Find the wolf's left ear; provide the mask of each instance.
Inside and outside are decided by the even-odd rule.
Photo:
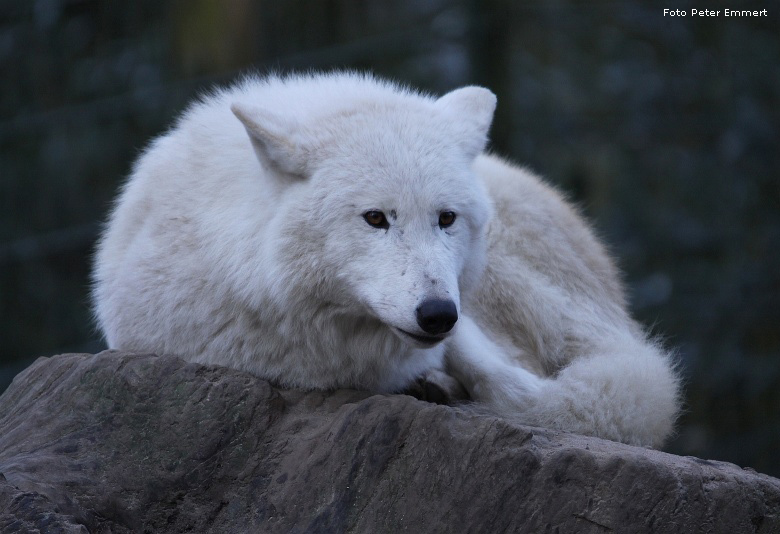
[[[281,116],[257,106],[236,102],[231,105],[231,110],[244,126],[249,136],[258,158],[264,166],[289,174],[299,176],[304,176],[308,174],[308,160],[306,152],[306,143],[301,126],[293,119]]]
[[[455,124],[459,142],[470,157],[475,157],[484,150],[487,142],[487,136],[493,117],[497,101],[496,97],[490,90],[476,86],[467,86],[450,92],[441,97],[436,101],[436,105],[450,115]]]

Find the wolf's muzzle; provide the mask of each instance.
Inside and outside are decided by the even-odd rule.
[[[442,334],[450,331],[455,324],[458,318],[457,309],[454,302],[449,300],[431,299],[423,302],[417,307],[416,312],[417,323],[423,331],[429,334],[434,335]]]

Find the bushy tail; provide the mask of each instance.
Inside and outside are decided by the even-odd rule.
[[[672,432],[679,408],[679,382],[667,355],[650,343],[633,342],[616,344],[603,352],[577,359],[560,371],[557,377],[545,380],[533,396],[532,402],[519,410],[518,415],[525,423],[602,437],[631,444],[659,447]]]
[[[460,342],[452,345],[448,355],[448,370],[463,383],[473,399],[498,415],[526,424],[600,437],[635,445],[659,447],[672,432],[680,404],[680,381],[668,354],[655,344],[627,333],[607,342],[600,343],[602,348],[574,360],[554,377],[541,378],[508,361],[499,348],[488,340],[471,321],[459,335]]]

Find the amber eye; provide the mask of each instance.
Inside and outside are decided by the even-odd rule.
[[[439,227],[444,228],[451,226],[454,222],[456,218],[456,214],[451,211],[444,211],[440,213],[439,220]]]
[[[363,214],[363,217],[368,224],[373,227],[378,228],[385,229],[389,228],[388,222],[383,212],[376,210],[370,210]]]

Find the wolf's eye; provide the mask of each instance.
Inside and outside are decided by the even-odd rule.
[[[376,210],[370,210],[363,214],[363,217],[368,224],[373,227],[378,228],[385,229],[389,228],[389,224],[383,212]]]
[[[456,218],[456,214],[451,211],[444,211],[440,213],[439,220],[439,227],[444,228],[451,226],[454,222]]]

